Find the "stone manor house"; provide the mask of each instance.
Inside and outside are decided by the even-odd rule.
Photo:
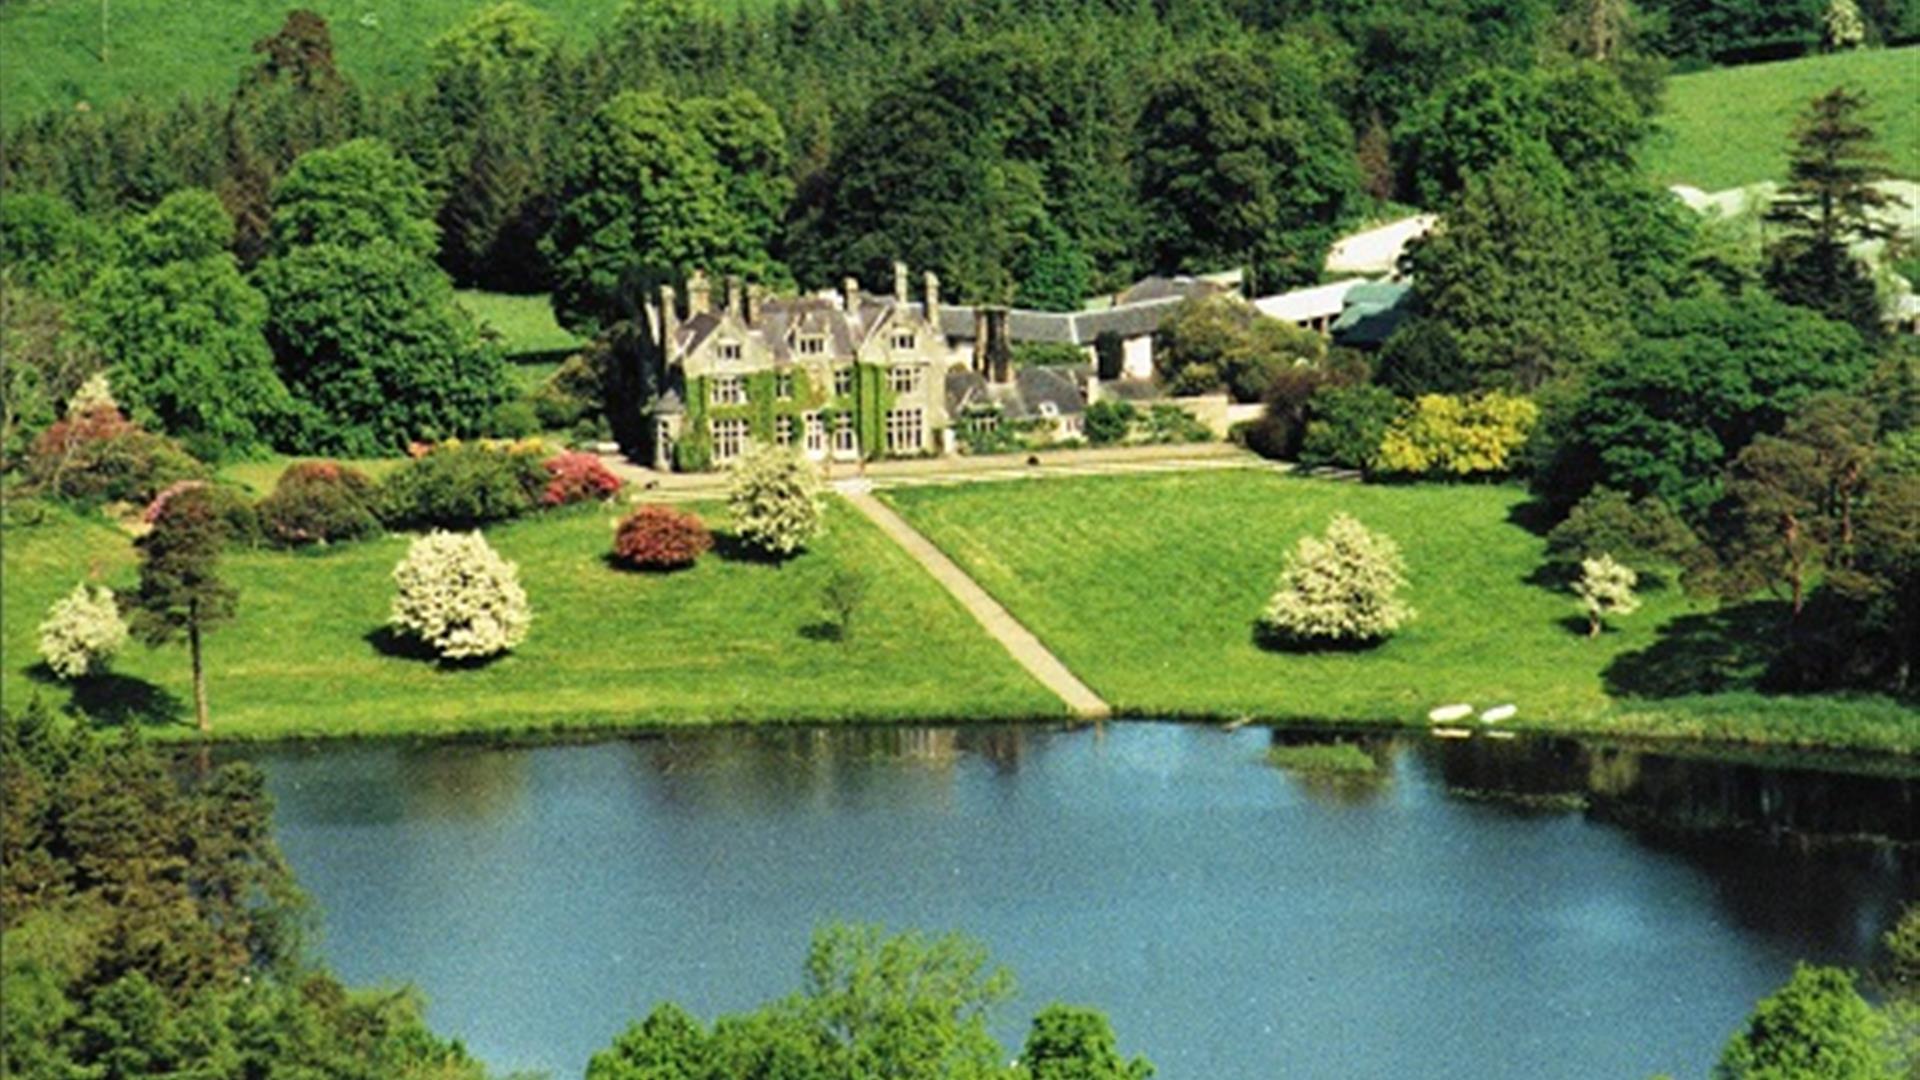
[[[892,295],[868,294],[850,277],[839,291],[778,297],[730,278],[717,304],[712,283],[698,271],[687,281],[684,318],[676,290],[665,286],[647,312],[658,368],[648,382],[660,390],[645,417],[653,468],[695,471],[723,466],[755,443],[774,442],[821,463],[952,454],[966,432],[984,433],[1009,423],[1065,441],[1079,437],[1086,405],[1103,399],[1148,402],[1161,398],[1152,376],[1152,335],[1187,298],[1239,293],[1238,274],[1149,279],[1073,313],[942,304],[937,276],[925,273],[919,298],[910,297],[908,267],[895,263]],[[1255,302],[1267,313],[1326,333],[1355,280]],[[1010,355],[1015,342],[1077,349],[1081,363],[1055,366],[1015,366]],[[1098,355],[1103,349],[1112,355],[1103,379]]]

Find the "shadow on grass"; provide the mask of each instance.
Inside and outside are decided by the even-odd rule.
[[[392,658],[432,664],[443,670],[456,671],[476,670],[489,666],[509,654],[503,652],[484,657],[452,659],[440,657],[429,645],[413,637],[396,632],[392,627],[383,625],[362,636],[381,655]]]
[[[1548,559],[1519,579],[1523,584],[1555,592],[1571,594],[1572,585],[1580,578],[1582,571],[1578,560]],[[1640,569],[1636,565],[1636,590],[1642,593],[1659,592],[1677,584],[1677,576],[1665,571]]]
[[[1508,522],[1540,537],[1545,537],[1564,515],[1544,499],[1533,497],[1512,506],[1506,516]]]
[[[669,566],[639,566],[627,561],[612,553],[602,555],[602,562],[610,569],[619,573],[647,577],[663,577],[675,575],[691,570],[694,566],[695,562]]]
[[[1658,641],[1644,649],[1619,655],[1603,670],[1602,677],[1610,693],[1622,696],[1661,698],[1744,689],[1766,689],[1773,680],[1769,676],[1783,655],[1788,612],[1787,605],[1777,601],[1758,601],[1674,619],[1660,629]]]
[[[551,364],[559,364],[580,351],[585,346],[555,349],[531,350],[505,354],[503,358],[507,364],[517,366]]]
[[[713,553],[724,561],[779,567],[799,554],[783,555],[769,552],[743,539],[737,532],[715,530],[713,534]]]
[[[1385,638],[1331,641],[1312,639],[1301,639],[1279,634],[1256,622],[1252,626],[1250,636],[1253,644],[1265,651],[1279,653],[1307,655],[1329,655],[1365,653],[1381,647],[1389,639]]]
[[[845,628],[826,619],[803,625],[798,632],[801,637],[811,641],[840,643],[848,639]]]
[[[187,705],[173,693],[143,679],[112,673],[86,675],[71,683],[71,708],[95,728],[134,726],[164,727],[189,724]],[[29,676],[37,682],[54,686],[62,681],[42,662],[29,669]]]

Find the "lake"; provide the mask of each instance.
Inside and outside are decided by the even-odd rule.
[[[412,981],[428,996],[430,1021],[497,1069],[544,1069],[571,1078],[629,1022],[668,997],[708,1019],[795,991],[810,930],[831,919],[970,934],[1016,974],[1021,993],[1000,1012],[995,1032],[1013,1053],[1033,1012],[1052,999],[1094,1005],[1110,1014],[1125,1051],[1150,1056],[1164,1080],[1295,1077],[1575,1078],[1703,1075],[1756,1000],[1786,980],[1796,960],[1865,965],[1905,899],[1920,895],[1920,779],[1674,757],[1567,741],[1353,737],[1382,765],[1379,781],[1336,782],[1284,774],[1262,760],[1283,732],[1126,722],[1098,729],[996,728],[722,730],[535,748],[376,744],[253,751],[277,800],[278,840],[324,916],[319,953],[351,984]]]

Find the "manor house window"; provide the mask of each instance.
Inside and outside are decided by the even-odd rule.
[[[726,462],[738,457],[745,452],[749,442],[749,432],[747,420],[742,419],[713,421],[713,459],[717,462]]]
[[[718,359],[722,362],[738,362],[742,356],[742,346],[736,342],[722,342],[717,345],[716,351]]]
[[[782,447],[791,447],[793,442],[793,416],[784,414],[776,417],[775,424],[775,434],[777,443]]]
[[[889,368],[888,375],[889,389],[898,394],[908,394],[917,393],[921,390],[923,370],[917,366],[902,365]]]
[[[833,448],[836,453],[847,454],[856,453],[858,448],[857,438],[852,415],[843,411],[834,416]]]
[[[775,383],[776,397],[781,401],[792,400],[794,391],[794,379],[790,373],[783,373],[775,375]]]
[[[887,413],[885,424],[887,449],[889,453],[916,453],[923,449],[924,418],[922,409],[894,409]]]
[[[747,401],[746,387],[744,378],[737,376],[718,376],[711,379],[709,403],[716,406],[735,405],[744,405]]]
[[[826,338],[821,335],[804,335],[796,339],[796,350],[800,356],[816,357],[824,355],[826,351]]]
[[[826,450],[826,429],[820,413],[815,410],[803,414],[805,450],[809,455],[823,454]]]
[[[834,394],[843,397],[852,395],[854,388],[854,371],[850,368],[842,368],[834,371],[833,375],[834,385]]]
[[[911,351],[915,348],[916,338],[912,332],[900,332],[893,335],[892,340],[892,348],[897,351]]]

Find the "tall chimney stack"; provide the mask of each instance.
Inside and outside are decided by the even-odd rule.
[[[726,279],[725,285],[726,291],[726,309],[728,314],[737,319],[741,316],[742,294],[742,281],[737,275],[729,275]]]
[[[688,318],[693,318],[711,311],[711,286],[703,270],[695,270],[689,278],[687,285],[689,296]]]
[[[850,276],[843,279],[843,294],[846,313],[850,316],[857,315],[860,304],[861,289],[857,278]]]
[[[749,282],[746,287],[746,300],[745,321],[750,325],[755,325],[760,318],[763,308],[764,301],[763,288],[759,283]]]
[[[675,290],[669,285],[662,285],[659,290],[660,302],[661,356],[671,359],[678,325]]]
[[[926,271],[924,275],[925,318],[937,333],[940,327],[940,307],[939,278],[931,271]]]
[[[893,265],[894,277],[894,298],[897,306],[904,308],[908,302],[908,282],[909,278],[907,265],[901,261],[895,261]]]

